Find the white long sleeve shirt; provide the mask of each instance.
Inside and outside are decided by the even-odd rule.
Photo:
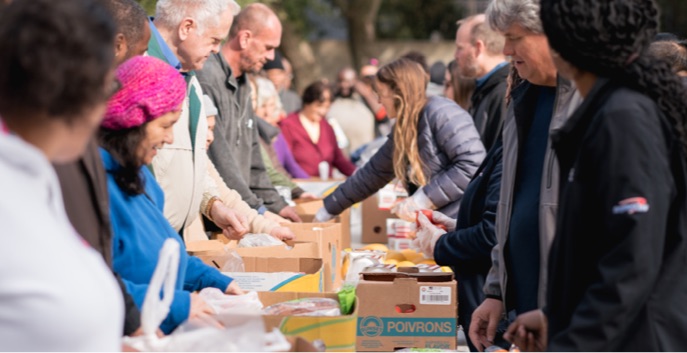
[[[39,150],[17,137],[0,132],[0,351],[120,351],[124,311],[121,291],[102,257],[79,236],[69,222],[63,207],[62,195],[52,166]]]

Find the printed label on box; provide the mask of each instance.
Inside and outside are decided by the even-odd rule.
[[[420,304],[435,305],[451,305],[451,287],[431,286],[420,286]]]
[[[455,337],[456,333],[456,318],[406,318],[384,317],[369,316],[358,318],[358,323],[357,336],[362,337],[403,337],[407,336],[420,337]]]
[[[243,273],[236,272],[232,273],[222,273],[234,279],[241,289],[251,291],[275,291],[287,284],[295,281],[305,276],[303,273],[285,272],[265,273]]]

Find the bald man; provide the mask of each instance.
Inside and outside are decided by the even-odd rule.
[[[352,68],[348,67],[339,71],[337,78],[337,91],[333,102],[327,115],[327,119],[335,121],[341,128],[346,137],[348,144],[344,146],[339,145],[348,156],[359,148],[373,140],[374,136],[375,119],[373,114],[363,102],[363,98],[358,93],[355,88],[358,80],[356,72]]]
[[[459,68],[460,75],[466,78],[476,79],[476,87],[471,99],[471,106],[469,111],[473,118],[485,148],[489,150],[501,132],[505,110],[504,98],[506,93],[506,81],[510,68],[503,55],[504,37],[489,27],[484,14],[479,14],[457,22],[459,26],[456,35],[456,45],[455,58]]]
[[[271,183],[262,160],[257,126],[258,122],[251,103],[251,90],[246,73],[258,73],[267,61],[274,59],[276,48],[280,45],[282,26],[276,14],[264,4],[254,3],[244,8],[234,19],[228,38],[218,53],[211,55],[202,70],[198,71],[198,78],[204,93],[208,95],[218,109],[215,131],[215,139],[208,152],[210,158],[228,187],[237,191],[245,202],[262,214],[269,210],[293,221],[301,221],[294,209],[287,204]]]

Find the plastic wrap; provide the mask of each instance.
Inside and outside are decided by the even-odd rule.
[[[328,298],[305,298],[296,300],[279,303],[267,307],[261,312],[265,315],[305,316],[340,316],[341,312],[339,304],[336,300]]]

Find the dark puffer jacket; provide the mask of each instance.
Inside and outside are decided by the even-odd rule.
[[[418,124],[418,142],[420,156],[426,169],[424,171],[429,178],[429,183],[422,189],[439,211],[451,217],[456,217],[464,190],[486,155],[485,150],[471,116],[454,102],[442,97],[431,97],[423,109]],[[393,163],[394,141],[392,132],[387,141],[368,162],[328,197],[323,201],[327,212],[334,215],[338,215],[350,206],[367,198],[391,181],[394,177]]]

